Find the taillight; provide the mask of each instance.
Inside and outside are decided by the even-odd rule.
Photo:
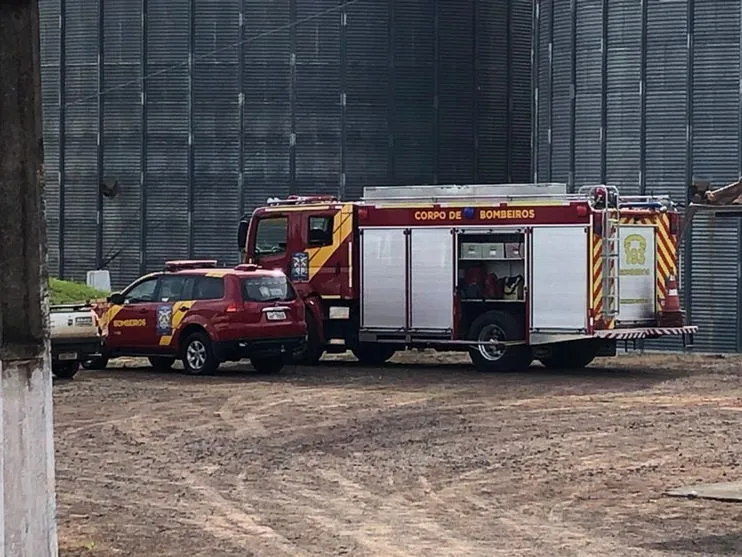
[[[226,313],[235,313],[240,311],[240,308],[237,306],[232,304],[232,305],[227,306],[227,307],[225,310]]]

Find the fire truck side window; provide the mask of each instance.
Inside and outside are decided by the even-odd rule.
[[[255,244],[255,252],[256,256],[265,255],[280,254],[286,251],[288,231],[288,221],[287,217],[270,217],[260,219],[257,226]]]
[[[332,228],[333,230],[333,217],[329,216],[314,216],[309,218],[308,245],[310,247],[331,246],[333,242]]]

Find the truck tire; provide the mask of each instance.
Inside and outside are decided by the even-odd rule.
[[[148,358],[149,362],[153,368],[161,370],[167,370],[171,369],[175,362],[175,357],[159,356],[153,356]]]
[[[296,364],[308,366],[314,366],[318,364],[324,352],[324,348],[321,343],[319,336],[319,328],[317,324],[313,313],[307,308],[306,312],[307,332],[307,340],[303,347],[293,354],[292,359]]]
[[[189,375],[207,375],[216,371],[219,367],[219,363],[215,356],[210,339],[205,332],[194,332],[186,338],[182,346],[182,360],[185,373]]]
[[[532,353],[530,347],[525,345],[496,348],[484,346],[475,346],[469,348],[470,357],[477,370],[483,372],[501,372],[520,371],[528,368],[532,360]],[[498,311],[489,311],[478,317],[471,325],[468,336],[468,340],[489,340],[494,339],[506,341],[523,340],[523,332],[514,317],[506,312]]]
[[[73,362],[52,362],[52,368],[53,374],[59,378],[66,379],[70,379],[74,377],[79,370],[80,366],[80,362],[75,361]]]
[[[82,362],[82,368],[89,370],[102,370],[106,369],[108,364],[109,358],[104,356],[99,356],[88,359]]]
[[[261,374],[271,374],[280,372],[284,365],[284,357],[280,355],[256,357],[250,359],[251,363],[257,372]]]
[[[392,345],[386,344],[377,344],[361,343],[358,347],[354,348],[352,352],[361,365],[372,366],[380,366],[387,362],[396,353],[396,349]]]
[[[582,369],[591,363],[595,358],[600,347],[600,342],[592,339],[583,340],[560,343],[552,345],[551,353],[550,357],[540,358],[540,362],[547,368],[554,369]]]

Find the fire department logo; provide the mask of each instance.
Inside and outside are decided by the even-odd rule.
[[[625,256],[627,264],[632,265],[644,265],[646,262],[646,255],[647,243],[645,238],[638,234],[631,234],[625,238],[624,243]]]
[[[292,255],[291,264],[291,280],[297,282],[307,281],[309,277],[308,268],[308,253],[304,252],[297,252]]]
[[[159,335],[170,335],[172,332],[171,322],[172,316],[172,305],[162,305],[157,308],[157,331]]]

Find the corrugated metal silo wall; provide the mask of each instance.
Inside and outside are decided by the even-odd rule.
[[[740,2],[716,0],[645,1],[641,0],[537,0],[534,27],[535,54],[534,67],[534,176],[540,180],[568,181],[572,185],[603,182],[620,186],[623,193],[670,193],[677,202],[686,203],[687,187],[694,179],[706,179],[718,186],[734,181],[742,174],[742,118],[740,88]],[[696,218],[686,248],[682,275],[686,309],[692,322],[700,327],[695,348],[712,351],[740,351],[740,223],[735,219]],[[652,346],[677,348],[676,343],[665,341]]]
[[[528,0],[402,0],[341,2],[329,0],[40,0],[47,173],[51,271],[67,278],[84,279],[86,271],[103,266],[111,270],[114,286],[122,286],[146,270],[158,269],[167,258],[214,257],[229,263],[236,262],[235,231],[238,218],[273,195],[331,193],[356,199],[366,184],[527,181],[530,171],[530,53],[532,1]],[[99,195],[99,186],[117,182],[120,188],[114,197]]]

